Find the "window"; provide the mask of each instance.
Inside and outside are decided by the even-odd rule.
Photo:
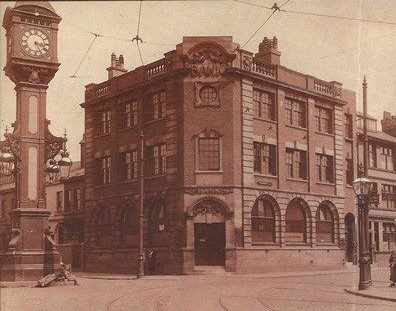
[[[275,103],[274,96],[273,94],[257,90],[254,90],[253,94],[254,112],[254,116],[260,118],[271,120],[275,120]]]
[[[307,161],[306,152],[304,151],[288,148],[286,148],[286,162],[287,178],[303,179],[306,180],[307,178]]]
[[[57,191],[56,194],[57,210],[57,212],[63,212],[64,206],[64,195],[63,191]]]
[[[388,208],[396,208],[396,186],[394,185],[381,184],[381,190],[383,205]]]
[[[334,219],[331,210],[327,205],[321,204],[318,208],[316,214],[316,238],[317,244],[325,244],[334,243]]]
[[[205,85],[200,89],[199,96],[202,102],[205,104],[209,105],[215,103],[217,99],[218,95],[217,96],[217,91],[215,87],[209,85]]]
[[[302,205],[294,200],[292,200],[288,205],[286,211],[285,219],[286,225],[286,230],[285,234],[286,238],[286,243],[290,245],[291,244],[300,244],[306,242],[306,217]]]
[[[317,181],[322,182],[332,183],[334,182],[333,161],[333,157],[331,156],[320,154],[316,154],[317,168]]]
[[[268,242],[275,243],[275,218],[274,209],[272,203],[267,199],[258,198],[255,203],[252,210],[252,243]]]
[[[119,180],[121,181],[137,179],[138,177],[138,154],[137,150],[131,150],[133,151],[128,151],[120,154],[119,157]]]
[[[165,174],[166,172],[166,165],[165,144],[161,144],[161,145],[154,146],[150,146],[146,149],[148,165],[149,175],[158,175]]]
[[[306,128],[306,103],[301,101],[294,100],[294,99],[287,98],[285,99],[286,119],[286,124],[302,127]]]
[[[72,190],[66,190],[65,193],[65,212],[70,211],[73,207],[73,203]]]
[[[345,159],[346,167],[346,183],[349,185],[353,185],[354,177],[353,162],[352,157],[348,152],[347,155]]]
[[[372,144],[369,144],[369,166],[372,167],[377,167],[377,158],[376,149],[376,145]]]
[[[387,170],[393,171],[394,169],[394,157],[392,147],[382,146],[378,149],[380,149],[380,152],[378,162],[378,167],[382,169]]]
[[[331,133],[332,133],[332,110],[330,109],[318,106],[315,106],[315,111],[316,129],[318,132]]]
[[[111,158],[109,155],[108,157],[104,157],[97,160],[96,180],[97,184],[106,184],[110,183],[111,179]]]
[[[345,137],[349,138],[353,138],[353,118],[351,114],[345,114],[345,124],[344,128],[345,132]]]
[[[110,133],[111,129],[111,111],[109,110],[104,110],[106,111],[101,111],[99,114],[99,123],[98,134],[105,134]]]
[[[220,141],[218,137],[198,137],[198,171],[220,171]]]
[[[276,146],[262,143],[254,142],[254,171],[258,173],[276,175]]]
[[[165,91],[161,91],[161,92],[154,94],[153,94],[152,98],[152,102],[153,116],[152,114],[153,119],[157,119],[161,118],[165,116],[166,106],[166,95]]]
[[[126,128],[137,125],[138,117],[138,104],[136,100],[134,101],[125,103],[123,107],[123,112],[121,118],[122,122],[122,126],[123,128],[128,127]]]
[[[81,189],[74,189],[74,202],[73,206],[75,210],[80,210],[81,208]]]
[[[384,221],[383,226],[383,240],[386,244],[386,247],[388,251],[391,251],[396,250],[396,224],[392,223],[385,223]]]

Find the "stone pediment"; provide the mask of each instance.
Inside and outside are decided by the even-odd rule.
[[[200,43],[196,45],[189,50],[187,54],[182,56],[184,67],[191,69],[190,76],[195,78],[202,77],[206,78],[211,77],[218,77],[224,74],[226,68],[231,66],[232,61],[234,60],[235,56],[234,54],[229,54],[222,46],[215,43],[207,42],[203,43]]]

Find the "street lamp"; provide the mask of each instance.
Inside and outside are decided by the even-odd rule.
[[[1,152],[0,159],[0,175],[3,176],[7,176],[11,175],[14,171],[15,167],[15,156],[8,150],[3,150],[5,151]]]
[[[371,181],[366,177],[358,177],[353,183],[354,189],[358,202],[358,211],[359,245],[359,290],[364,290],[369,288],[372,284],[371,277],[371,268],[370,247],[369,224],[369,218],[368,218],[370,206],[371,204],[378,205],[378,195],[374,189]]]

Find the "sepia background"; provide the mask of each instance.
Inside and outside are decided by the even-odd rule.
[[[336,80],[357,93],[358,109],[361,110],[361,86],[363,75],[367,75],[368,87],[369,113],[380,119],[383,109],[396,114],[396,25],[365,22],[283,12],[277,12],[243,49],[256,52],[264,36],[277,36],[281,53],[281,65],[329,81]],[[50,3],[62,18],[59,32],[58,55],[61,66],[50,85],[47,98],[47,118],[51,120],[51,132],[58,136],[67,128],[69,141],[68,145],[72,158],[77,159],[79,155],[79,145],[84,129],[84,119],[83,110],[79,105],[84,99],[85,84],[106,81],[111,52],[124,55],[126,69],[131,70],[141,65],[136,44],[126,41],[136,36],[139,2],[123,2],[109,1],[93,2],[63,1]],[[141,15],[140,36],[143,40],[141,47],[143,60],[146,64],[162,57],[163,53],[173,49],[181,41],[183,36],[225,35],[232,36],[234,41],[243,45],[269,15],[271,11],[260,7],[236,1],[143,1]],[[387,21],[396,21],[396,0],[326,0],[320,1],[292,0],[285,6],[288,10]],[[15,95],[13,83],[3,73],[0,78],[0,135],[3,135],[5,126],[9,127],[15,118]],[[2,27],[0,45],[0,67],[4,67],[6,61],[5,44],[5,31]],[[245,2],[272,7],[273,1],[249,0]],[[105,35],[96,39],[85,59],[81,62],[94,37],[93,33]],[[11,6],[14,2],[1,2],[0,14],[2,17],[7,6]]]

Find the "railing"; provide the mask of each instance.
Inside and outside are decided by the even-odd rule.
[[[276,79],[277,77],[277,69],[275,65],[274,65],[259,61],[259,60],[253,58],[252,61],[250,68],[251,71],[254,72],[261,74],[265,76],[270,77]]]
[[[333,88],[332,84],[329,83],[324,81],[315,79],[314,84],[314,89],[316,92],[331,96],[333,96]]]
[[[149,78],[150,78],[161,75],[167,72],[167,67],[164,60],[161,60],[149,65],[147,66],[149,66],[146,70],[146,77]]]

